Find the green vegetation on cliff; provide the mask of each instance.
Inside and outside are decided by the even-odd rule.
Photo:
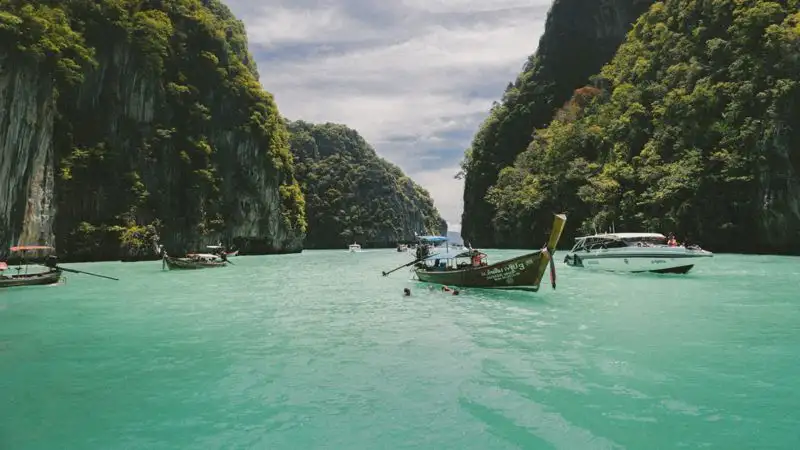
[[[354,241],[364,245],[384,247],[402,241],[414,239],[414,233],[446,233],[447,225],[438,214],[428,193],[409,178],[396,166],[379,157],[364,139],[354,130],[338,124],[314,124],[298,121],[288,124],[291,135],[291,147],[295,157],[295,167],[305,195],[309,229],[305,244],[305,248],[343,248]]]
[[[492,221],[495,213],[493,204],[486,200],[487,191],[496,181],[499,173],[503,168],[512,165],[515,159],[531,142],[534,129],[546,126],[575,89],[581,87],[611,59],[633,23],[654,0],[555,0],[548,15],[544,33],[540,40],[537,52],[529,58],[523,70],[514,83],[508,85],[501,102],[495,105],[475,136],[462,165],[465,176],[464,209],[462,220],[462,237],[478,246],[498,246],[515,245],[500,236],[495,236]]]
[[[719,251],[800,252],[800,72],[800,0],[776,1],[734,0],[669,0],[657,3],[641,17],[611,63],[604,67],[592,86],[579,90],[548,127],[537,131],[537,137],[511,168],[505,168],[487,197],[497,211],[492,226],[508,242],[522,246],[532,230],[545,229],[552,211],[568,211],[573,225],[580,225],[583,232],[615,226],[617,230],[671,232]]]
[[[218,239],[236,243],[247,252],[298,251],[306,228],[304,199],[295,178],[288,133],[271,95],[260,87],[242,24],[218,0],[41,0],[31,2],[0,0],[0,59],[8,57],[15,63],[2,65],[7,70],[27,70],[52,74],[56,84],[36,87],[54,92],[53,156],[56,164],[56,234],[59,251],[72,259],[109,259],[151,251],[150,237],[158,232],[166,246],[176,253]]]

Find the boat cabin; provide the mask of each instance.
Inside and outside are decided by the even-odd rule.
[[[449,252],[448,238],[443,236],[421,236],[414,234],[418,242],[416,249],[416,259],[422,259],[426,257],[436,250],[442,249],[442,244],[444,244],[444,248]]]
[[[191,253],[187,254],[187,258],[196,261],[205,262],[209,262],[222,261],[219,255],[203,253]]]
[[[429,271],[440,271],[461,270],[469,268],[481,267],[488,265],[486,259],[487,255],[477,250],[457,251],[448,250],[430,255],[416,265],[418,269]]]
[[[635,246],[640,247],[667,246],[667,238],[663,235],[659,233],[614,233],[580,237],[576,238],[576,242],[571,252],[596,250],[601,249],[619,248]]]

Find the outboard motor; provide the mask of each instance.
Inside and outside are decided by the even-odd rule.
[[[54,255],[49,255],[45,260],[44,265],[49,268],[53,269],[57,269],[57,257]]]

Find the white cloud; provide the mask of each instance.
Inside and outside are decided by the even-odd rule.
[[[343,123],[358,130],[375,148],[378,153],[398,165],[429,191],[444,218],[455,225],[461,221],[463,182],[453,179],[464,150],[494,100],[498,100],[507,83],[513,80],[530,54],[534,52],[544,26],[545,15],[551,0],[405,0],[394,2],[373,2],[369,0],[228,0],[229,7],[246,23],[252,51],[257,60],[262,83],[275,97],[282,114],[291,119]]]
[[[428,171],[417,171],[414,175],[414,180],[423,186],[431,193],[434,198],[434,203],[440,213],[448,222],[448,224],[458,225],[460,230],[460,216],[464,182],[453,177],[459,170],[457,166],[452,166],[436,170]]]
[[[444,13],[473,12],[483,12],[496,11],[519,8],[523,8],[545,4],[549,4],[549,2],[534,1],[528,0],[494,0],[490,2],[483,0],[405,0],[400,3],[409,7],[429,12]]]

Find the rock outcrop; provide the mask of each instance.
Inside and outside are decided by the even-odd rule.
[[[354,130],[339,124],[314,124],[298,121],[289,124],[292,145],[298,176],[305,196],[309,229],[305,244],[305,248],[344,248],[355,241],[366,247],[390,247],[399,242],[414,241],[416,235],[447,233],[447,224],[440,216],[427,192],[408,177],[396,166],[377,156],[373,148]]]
[[[496,212],[494,206],[485,199],[490,186],[494,185],[501,170],[513,164],[516,157],[527,148],[533,138],[534,129],[546,126],[560,107],[569,99],[574,90],[588,83],[591,76],[597,73],[604,64],[610,61],[632,24],[655,0],[555,0],[548,15],[544,33],[541,38],[536,53],[529,58],[523,70],[514,83],[509,84],[501,102],[495,105],[475,136],[462,165],[465,176],[464,211],[462,218],[462,237],[474,245],[486,247],[502,247],[514,244],[495,235],[492,222]]]
[[[567,211],[574,228],[565,230],[565,238],[598,230],[674,232],[680,241],[698,244],[717,252],[800,254],[800,127],[796,127],[800,110],[800,0],[739,2],[731,0],[700,2],[689,0],[670,0],[654,4],[637,22],[613,58],[594,78],[592,85],[577,90],[548,126],[537,130],[535,139],[511,166],[504,169],[486,197],[495,211],[491,223],[494,234],[510,245],[525,243],[529,236],[544,234],[552,211]]]
[[[172,253],[180,253],[220,241],[237,247],[244,253],[300,252],[306,227],[303,196],[295,178],[287,129],[270,94],[261,89],[252,59],[248,54],[243,27],[217,0],[178,0],[171,2],[143,2],[135,8],[128,2],[81,0],[57,3],[41,2],[21,6],[19,2],[0,0],[0,206],[0,252],[17,243],[54,245],[65,260],[136,259],[154,255],[156,240]]]

